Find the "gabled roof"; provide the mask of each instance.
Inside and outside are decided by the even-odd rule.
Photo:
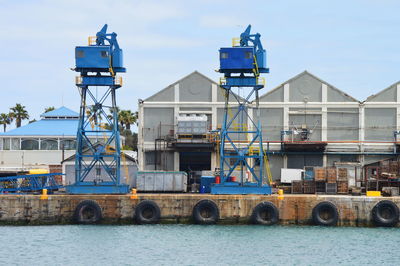
[[[367,98],[364,102],[367,102],[372,100],[380,95],[381,95],[387,91],[389,91],[392,87],[398,85],[396,84],[400,84],[400,81],[396,82],[392,84],[386,88],[375,94],[373,94],[368,97]],[[394,103],[396,100],[397,99],[394,99]]]
[[[159,94],[160,94],[168,89],[172,86],[174,86],[179,83],[183,80],[184,80],[191,76],[196,74],[201,76],[202,77],[206,79],[212,83],[218,85],[217,83],[203,74],[196,70],[191,73],[187,75],[175,82],[167,86],[163,89],[152,95],[144,100],[144,101],[148,101],[149,100],[155,96]]]
[[[76,112],[64,106],[61,107],[52,111],[47,112],[40,115],[40,117],[52,118],[61,117],[72,117],[79,118],[79,114]]]
[[[359,102],[359,100],[358,100],[344,92],[327,82],[319,78],[306,70],[282,83],[270,91],[260,96],[260,98],[264,97],[279,89],[279,88],[292,81],[299,78],[300,77],[305,75],[309,75],[315,79],[327,85],[338,92],[344,96],[349,98],[356,102]]]

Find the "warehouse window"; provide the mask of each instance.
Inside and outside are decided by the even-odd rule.
[[[229,57],[228,53],[222,52],[221,55],[221,59],[227,59]]]
[[[58,143],[57,139],[42,139],[41,142],[40,149],[43,150],[58,150]]]
[[[21,142],[21,150],[39,150],[39,140],[37,139],[22,139]]]
[[[66,150],[74,150],[76,147],[76,141],[72,139],[66,139],[61,141],[61,147],[59,148]]]
[[[11,141],[11,150],[20,150],[20,138],[12,138]]]
[[[8,138],[4,138],[3,141],[3,150],[10,150],[10,139]]]
[[[82,58],[86,55],[84,55],[84,51],[80,50],[77,50],[76,53],[76,58]]]

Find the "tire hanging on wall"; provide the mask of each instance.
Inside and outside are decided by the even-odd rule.
[[[324,201],[319,203],[313,208],[312,215],[312,219],[314,224],[316,225],[329,226],[333,226],[337,224],[338,218],[338,212],[336,207],[333,203],[326,201]]]
[[[218,222],[219,218],[219,210],[215,202],[214,202],[210,200],[201,200],[194,206],[192,214],[195,223],[200,224],[214,224]]]
[[[250,219],[253,224],[268,225],[272,225],[278,223],[279,219],[279,212],[277,208],[273,203],[269,202],[264,202],[260,203],[254,208],[251,216]]]
[[[393,202],[388,200],[384,200],[377,203],[372,210],[372,217],[373,221],[376,226],[391,227],[395,226],[398,223],[399,219],[399,209],[397,205]]]
[[[161,212],[159,206],[153,201],[149,200],[145,200],[143,201],[142,201],[136,206],[135,211],[134,217],[135,221],[139,224],[155,224],[160,222]]]
[[[94,224],[99,223],[102,219],[102,211],[98,203],[92,200],[84,200],[79,203],[75,209],[73,220],[75,223],[82,224]]]

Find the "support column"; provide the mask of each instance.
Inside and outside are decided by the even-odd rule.
[[[397,83],[397,88],[396,101],[397,105],[396,109],[397,113],[396,120],[396,130],[399,131],[400,131],[400,109],[399,105],[400,101],[400,82],[398,85]]]
[[[211,120],[212,118],[211,124],[212,128],[210,129],[215,130],[217,129],[217,108],[215,104],[213,104],[212,107],[212,113]],[[217,84],[213,84],[211,85],[212,95],[212,103],[214,103],[218,102],[218,88]]]
[[[143,103],[139,103],[138,118],[139,122],[138,129],[138,165],[139,163],[138,167],[139,171],[141,171],[145,170],[144,158],[145,152],[143,131],[144,131],[144,110]]]
[[[180,171],[180,163],[179,156],[179,152],[176,152],[175,150],[174,155],[174,171]]]
[[[325,104],[321,111],[322,111],[321,118],[321,141],[327,141],[327,134],[328,130],[327,119],[327,111],[328,111],[326,106],[327,100],[327,86],[326,84],[322,84],[322,103],[324,103]]]
[[[284,107],[283,117],[283,129],[285,130],[289,130],[289,107]],[[289,84],[287,83],[288,84],[284,84],[284,104],[289,102]]]

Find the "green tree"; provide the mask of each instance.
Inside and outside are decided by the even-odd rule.
[[[10,108],[10,114],[13,119],[15,119],[16,123],[16,127],[19,128],[21,125],[22,120],[24,120],[29,119],[29,115],[26,109],[25,109],[26,107],[18,103],[17,102],[16,106]]]
[[[130,126],[135,123],[136,123],[137,119],[137,116],[130,110],[121,110],[119,113],[119,120],[122,126],[124,127],[125,124],[125,130],[130,130]]]
[[[55,110],[55,107],[54,106],[50,106],[50,107],[45,108],[44,113],[45,113]]]
[[[0,115],[0,124],[4,125],[3,126],[3,130],[5,133],[7,125],[10,125],[12,121],[12,116],[11,118],[10,114],[2,113]]]

